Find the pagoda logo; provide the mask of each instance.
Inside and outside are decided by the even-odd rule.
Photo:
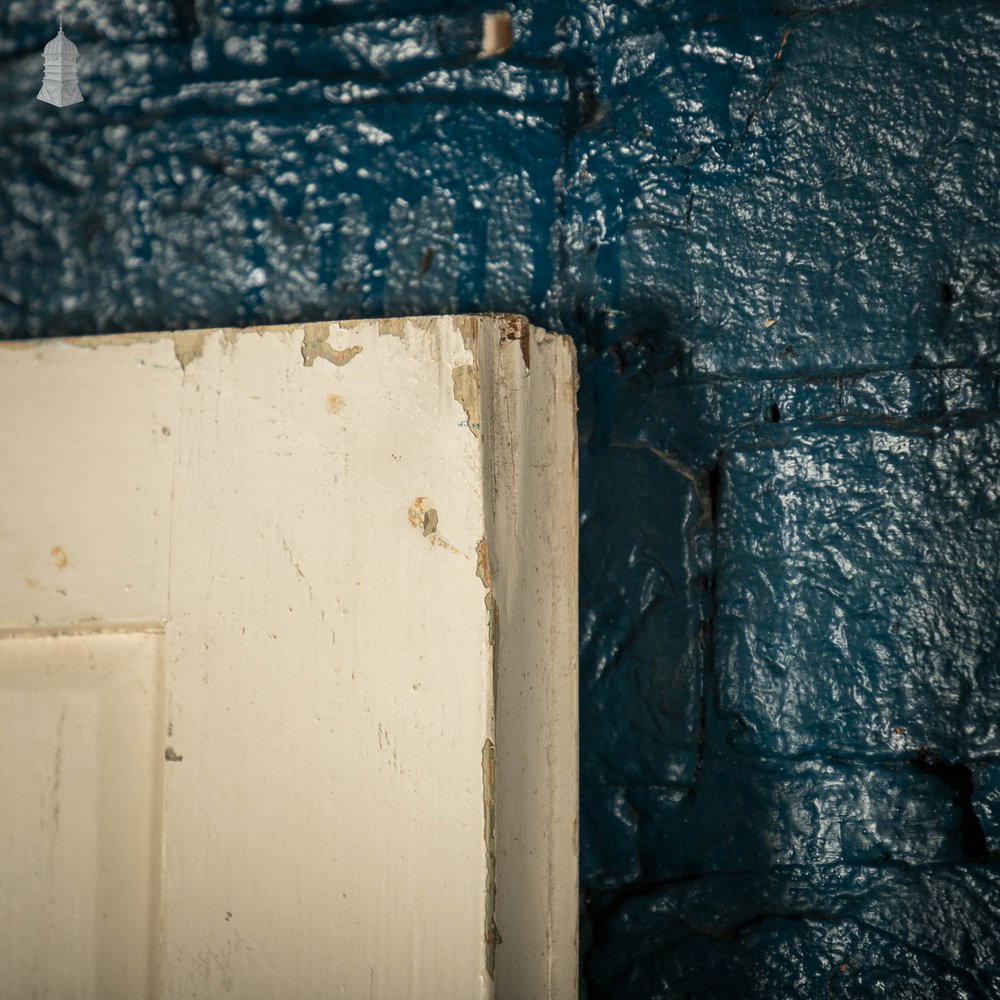
[[[78,47],[64,35],[61,17],[58,34],[46,44],[43,51],[44,61],[44,79],[36,99],[60,107],[81,103],[84,99],[79,87],[77,71]]]

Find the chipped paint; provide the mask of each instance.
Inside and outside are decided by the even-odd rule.
[[[203,355],[185,379],[171,341],[105,352],[116,377],[107,385],[131,387],[136,401],[126,421],[139,458],[166,470],[150,504],[170,518],[134,518],[142,533],[112,551],[141,552],[138,569],[113,563],[106,574],[113,611],[132,634],[131,609],[158,529],[172,558],[156,563],[158,580],[174,576],[175,586],[157,586],[145,613],[169,622],[170,641],[157,644],[149,681],[149,737],[167,762],[189,762],[189,769],[156,767],[154,791],[167,805],[152,817],[170,842],[196,852],[204,825],[186,823],[193,809],[211,824],[215,844],[246,845],[240,803],[219,803],[201,774],[207,765],[238,789],[267,762],[226,752],[227,731],[213,720],[225,707],[249,732],[269,703],[297,709],[267,714],[275,744],[333,770],[344,746],[364,752],[336,773],[335,796],[323,796],[320,824],[267,823],[281,856],[308,889],[293,901],[302,925],[321,926],[330,904],[322,885],[339,884],[348,909],[365,896],[370,870],[406,875],[442,858],[465,874],[446,885],[468,917],[449,942],[417,942],[421,968],[454,969],[455,995],[487,999],[524,966],[533,983],[567,982],[560,955],[570,952],[574,913],[560,899],[576,886],[559,824],[574,819],[575,801],[550,776],[553,745],[570,761],[575,734],[552,729],[575,705],[550,674],[569,671],[570,640],[552,655],[559,622],[542,610],[550,593],[536,579],[565,578],[568,594],[576,574],[548,573],[547,545],[572,529],[575,482],[568,479],[561,449],[553,459],[542,445],[567,441],[571,423],[547,425],[544,407],[567,402],[564,372],[552,384],[550,350],[531,332],[532,379],[519,364],[522,352],[492,319],[398,321],[383,340],[377,322],[317,324],[312,340],[336,348],[363,345],[367,357],[357,365],[302,373],[305,323],[255,336],[219,329],[205,333]],[[358,948],[331,955],[269,918],[267,880],[248,885],[230,865],[190,891],[166,868],[160,896],[145,908],[167,992],[180,993],[197,976],[199,951],[207,941],[206,962],[225,949],[217,935],[219,913],[240,912],[239,931],[261,947],[232,970],[234,994],[251,992],[265,957],[284,978],[306,975],[321,983],[341,974],[348,991],[367,996],[370,968],[350,964]],[[51,518],[39,518],[43,531],[9,581],[12,605],[33,610],[49,597],[57,615],[100,565],[93,546]],[[321,835],[371,802],[372,773],[405,792],[465,766],[475,745],[481,746],[481,784],[453,781],[448,800],[418,794],[413,801],[432,818],[417,825],[392,823],[392,798],[386,797],[385,836],[358,844],[358,854],[324,851]],[[276,489],[252,497],[255,545],[277,599],[260,602],[260,574],[246,574],[245,552],[221,545],[205,560],[205,531],[218,539],[244,508],[204,500],[203,487],[218,493],[219,443],[248,442],[225,466],[236,498],[264,474]],[[356,939],[383,934],[386,954],[402,956],[378,971],[384,996],[405,995],[414,968],[408,926],[375,913]],[[363,567],[370,545],[353,530],[347,516],[388,543],[376,573],[401,589],[398,600],[369,600]],[[480,436],[469,441],[448,391],[459,364],[478,401]],[[552,479],[569,527],[547,534],[532,505]],[[434,656],[438,611],[447,609],[447,640],[467,668],[456,689],[453,656]],[[447,719],[457,732],[423,726],[427,708],[454,698],[467,698]],[[218,617],[213,596],[221,582],[251,613]],[[97,359],[56,343],[53,357],[89,373]],[[45,556],[54,540],[75,553],[61,577]],[[53,392],[54,440],[65,442],[65,408]],[[362,633],[378,654],[362,670],[353,636]],[[303,668],[294,675],[269,669],[277,650]],[[522,458],[523,413],[539,449]],[[69,600],[56,600],[50,586],[73,577]],[[375,492],[360,480],[369,473],[386,476],[388,487]],[[467,566],[436,555],[453,540]],[[390,389],[406,384],[425,406],[415,406]],[[440,559],[441,588],[420,587]],[[317,782],[307,766],[299,786],[306,799]],[[540,641],[530,648],[518,637],[521,621]],[[42,594],[17,585],[27,574],[37,577]],[[404,504],[416,488],[426,490],[412,514]],[[515,774],[522,744],[533,770]],[[238,384],[241,406],[218,406]],[[230,698],[250,677],[253,699]],[[545,715],[553,690],[558,697],[558,719]],[[447,444],[429,464],[427,441]],[[199,527],[191,541],[168,525]],[[303,510],[342,512],[335,517],[302,517]],[[406,565],[406,578],[392,571],[394,558]],[[385,381],[395,364],[407,377]],[[435,825],[445,807],[452,823]]]
[[[103,346],[125,347],[140,344],[156,344],[168,338],[172,343],[175,357],[182,369],[202,355],[207,336],[217,331],[212,329],[200,329],[185,331],[115,334],[75,337],[53,338],[55,342],[87,350],[96,350]],[[17,350],[36,349],[42,344],[53,341],[26,340],[0,342],[0,348]],[[229,331],[221,331],[224,335]]]
[[[362,346],[356,345],[340,350],[332,348],[328,342],[330,331],[329,326],[322,324],[310,324],[303,328],[303,341],[301,350],[304,366],[311,367],[317,357],[321,358],[337,366],[344,366],[363,350]]]
[[[487,635],[488,643],[493,647],[494,655],[494,706],[496,702],[496,685],[498,664],[499,638],[499,608],[491,590],[484,599],[487,607],[487,621],[488,631]]]
[[[484,818],[484,837],[487,867],[485,889],[484,939],[486,946],[486,969],[490,979],[495,979],[496,957],[496,948],[501,939],[495,920],[496,904],[496,818],[495,773],[496,760],[495,745],[491,739],[487,738],[482,747],[482,767]]]
[[[483,583],[484,587],[489,591],[491,588],[491,581],[488,557],[488,552],[487,541],[484,535],[476,545],[477,561],[476,574]]]
[[[206,331],[178,331],[171,335],[173,342],[175,356],[183,371],[193,361],[201,357],[204,350]]]
[[[497,635],[499,619],[499,611],[492,590],[492,582],[486,537],[482,537],[476,547],[477,559],[476,574],[482,582],[486,591],[484,598],[487,621],[487,636],[489,644],[493,647],[494,661],[494,685],[496,680],[497,654]],[[494,692],[494,706],[496,701]]]
[[[479,328],[478,317],[471,315],[460,316],[452,317],[452,321],[462,336],[464,348],[475,356]]]
[[[412,505],[408,508],[407,515],[409,523],[413,527],[423,527],[423,522],[427,497],[423,496],[418,496]]]
[[[421,496],[416,498],[414,502],[407,510],[407,519],[412,527],[420,529],[422,533],[433,545],[441,547],[460,555],[464,555],[461,551],[437,533],[439,518],[438,512],[435,508],[427,506],[427,496]]]
[[[436,510],[432,508],[424,513],[423,524],[423,533],[425,537],[432,535],[436,532],[438,523],[438,515]]]
[[[423,332],[429,332],[437,317],[431,316],[409,316],[382,320],[360,319],[269,326],[233,327],[210,327],[180,331],[141,332],[73,337],[0,341],[0,350],[37,350],[44,344],[56,342],[92,351],[103,346],[128,346],[138,344],[155,344],[168,338],[172,341],[176,358],[182,369],[202,356],[208,336],[221,336],[223,349],[235,346],[243,334],[274,335],[303,335],[302,353],[304,366],[311,366],[317,356],[336,365],[345,365],[362,349],[359,344],[337,352],[326,344],[332,328],[347,331],[377,328],[380,335],[389,335],[405,341],[407,329],[411,326]],[[452,315],[449,319],[461,335],[464,346],[475,358],[480,325],[485,319],[500,328],[502,340],[520,340],[526,367],[528,363],[529,349],[527,341],[531,329],[526,318],[521,315],[502,313]],[[470,427],[478,433],[477,422],[470,419]]]
[[[487,865],[484,939],[486,946],[486,967],[491,979],[495,979],[496,949],[501,940],[496,923],[496,818],[495,773],[496,760],[495,745],[491,738],[484,742],[482,756],[484,813],[484,835]],[[476,572],[485,589],[484,601],[487,618],[487,635],[491,657],[491,726],[496,733],[497,687],[500,667],[499,642],[499,611],[493,594],[487,540],[484,535],[476,545],[477,561]]]
[[[509,315],[498,316],[498,322],[501,332],[501,338],[506,341],[514,340],[519,341],[524,365],[526,370],[530,370],[530,336],[531,330],[527,321],[524,317]]]
[[[470,364],[456,365],[452,371],[454,391],[454,397],[462,406],[466,414],[468,427],[476,437],[480,437],[480,407],[478,374],[474,366]]]
[[[393,336],[405,342],[406,325],[408,321],[404,318],[390,318],[381,320],[378,322],[378,332],[380,336]]]
[[[492,927],[487,919],[485,934],[495,962],[494,984],[498,995],[513,991],[527,995],[576,997],[578,843],[572,831],[578,808],[576,630],[576,476],[570,474],[577,446],[572,396],[562,388],[574,384],[573,346],[514,317],[493,316],[483,325],[481,401],[484,436],[490,461],[483,467],[487,546],[476,546],[483,578],[488,568],[490,588],[484,593],[492,660],[492,721],[499,779],[496,828],[495,909]],[[527,821],[545,830],[544,843],[537,851],[526,844]],[[504,931],[502,948],[489,943],[497,925]],[[527,513],[535,502],[546,511],[543,516]],[[510,983],[533,985],[521,991]]]

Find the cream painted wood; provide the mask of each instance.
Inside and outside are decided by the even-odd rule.
[[[15,721],[0,734],[0,793],[15,807],[1,810],[0,915],[23,914],[22,930],[0,939],[0,997],[360,997],[573,997],[576,992],[577,837],[575,372],[572,345],[512,317],[490,315],[141,335],[10,345],[0,351],[0,470],[0,713]]]
[[[153,952],[153,916],[159,873],[159,807],[162,754],[161,713],[162,634],[138,633],[8,637],[0,641],[0,923],[1,928],[0,995],[13,998],[141,997],[150,995]]]

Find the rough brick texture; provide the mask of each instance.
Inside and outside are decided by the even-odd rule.
[[[582,993],[596,998],[999,997],[1000,718],[1000,441],[1000,141],[1000,13],[992,1],[706,0],[512,3],[514,46],[497,58],[477,60],[484,5],[412,0],[68,0],[65,29],[79,46],[84,104],[61,110],[37,103],[42,45],[54,31],[48,4],[11,0],[0,14],[0,336],[14,337],[482,309],[514,310],[577,339],[581,360]]]

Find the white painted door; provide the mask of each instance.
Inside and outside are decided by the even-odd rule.
[[[0,998],[381,998],[572,997],[576,989],[576,449],[573,348],[511,316],[366,322],[8,344],[0,355]]]

